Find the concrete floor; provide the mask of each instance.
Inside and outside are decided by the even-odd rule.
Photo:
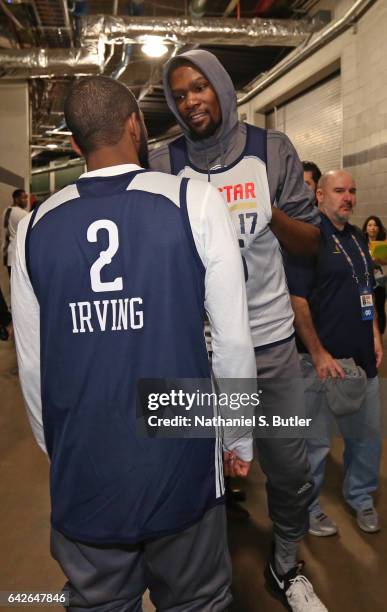
[[[45,457],[35,444],[23,407],[16,369],[16,358],[13,344],[0,342],[0,520],[1,553],[0,558],[0,591],[59,591],[64,583],[64,576],[49,554],[49,524],[48,465]],[[387,468],[387,453],[384,454],[380,492],[377,502],[378,509],[385,527],[380,534],[368,535],[359,531],[352,513],[345,507],[341,497],[341,441],[335,440],[329,465],[323,500],[324,509],[340,526],[340,535],[330,538],[307,537],[301,548],[301,556],[307,563],[306,573],[330,612],[385,612],[387,608],[386,586],[387,582],[387,496],[386,492]],[[234,604],[229,612],[274,612],[283,610],[282,606],[268,595],[264,589],[262,573],[270,548],[270,526],[267,516],[263,478],[257,465],[244,485],[248,495],[247,505],[252,517],[248,522],[230,524],[229,535],[234,571]],[[154,609],[145,597],[144,610],[150,612]],[[387,357],[382,372],[387,374]],[[57,611],[59,607],[45,607]],[[31,606],[27,609],[39,609]]]

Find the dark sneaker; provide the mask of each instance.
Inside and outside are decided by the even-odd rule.
[[[286,608],[292,612],[328,612],[328,610],[316,595],[310,582],[301,572],[304,562],[300,562],[285,575],[278,574],[274,567],[274,562],[270,561],[266,567],[265,571],[266,587],[271,594],[281,601]]]
[[[334,535],[338,533],[338,527],[325,513],[321,512],[316,515],[310,515],[309,534],[320,537],[325,537]]]
[[[380,527],[378,514],[375,508],[373,506],[369,508],[357,511],[357,521],[358,525],[364,532],[371,533],[375,533],[380,531]]]

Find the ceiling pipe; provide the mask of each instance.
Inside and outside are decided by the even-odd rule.
[[[237,5],[239,1],[240,0],[231,0],[225,10],[223,14],[223,17],[228,17],[233,12]]]
[[[192,0],[190,3],[189,8],[189,12],[193,19],[202,18],[205,14],[206,10],[206,6],[208,2],[208,0]]]
[[[35,0],[30,0],[30,5],[32,8],[36,21],[37,25],[41,28],[42,24],[38,9],[37,8]]]
[[[95,44],[88,44],[87,46],[77,49],[0,49],[0,78],[32,78],[60,76],[77,76],[101,73],[103,67],[104,55],[100,46]]]
[[[133,47],[132,45],[124,45],[122,50],[121,59],[118,65],[115,69],[110,76],[115,79],[118,80],[125,71],[129,65],[132,53]],[[105,64],[106,66],[106,61]]]
[[[77,158],[61,164],[60,164],[47,167],[47,166],[30,171],[32,176],[46,173],[50,173],[71,167],[77,167],[75,166],[85,165],[86,161],[82,158]]]
[[[3,11],[9,19],[13,22],[17,29],[22,30],[26,29],[25,28],[13,14],[11,10],[8,7],[4,0],[0,0],[0,6]]]
[[[70,17],[67,0],[60,0],[60,3],[63,11],[65,26],[69,33],[70,42],[70,46],[74,48],[74,34]]]
[[[194,44],[209,45],[219,44],[226,45],[243,45],[251,47],[271,45],[276,46],[297,46],[302,42],[312,33],[321,29],[322,23],[318,20],[298,20],[240,19],[207,18],[203,19],[180,18],[116,17],[100,15],[82,17],[81,26],[81,41],[102,39],[106,43],[118,42],[123,43],[138,43],[142,37],[154,35],[163,37],[167,41],[182,45]]]
[[[115,50],[115,45],[111,43],[109,52],[108,54],[104,60],[103,67],[103,71],[105,71],[114,54]]]
[[[276,81],[302,62],[355,24],[363,15],[377,0],[357,0],[349,10],[339,19],[326,27],[307,45],[303,46],[290,57],[286,58],[264,76],[253,83],[250,90],[238,99],[238,106],[248,102]]]

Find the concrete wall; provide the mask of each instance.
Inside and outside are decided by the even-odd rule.
[[[29,137],[30,131],[28,92],[27,82],[2,82],[0,84],[0,132],[1,136],[0,159],[0,217],[5,209],[12,201],[11,194],[17,187],[29,191],[30,171]],[[8,282],[4,267],[1,260],[0,271],[0,283],[4,293],[8,295]]]
[[[30,169],[29,140],[29,121],[28,88],[27,82],[0,82],[0,129],[1,137],[0,160],[0,205],[1,211],[11,202],[10,195],[15,188],[23,188],[29,191]]]
[[[340,66],[343,115],[343,155],[342,166],[352,172],[357,182],[358,192],[358,207],[353,221],[360,224],[368,214],[375,214],[381,217],[387,226],[387,61],[387,2],[383,0],[378,1],[364,14],[356,26],[348,30],[281,78],[240,109],[246,116],[247,120],[254,123],[256,118],[261,119],[262,113],[321,79]],[[341,17],[354,3],[347,0],[340,0],[336,2],[322,1],[313,10],[331,9],[335,18]]]

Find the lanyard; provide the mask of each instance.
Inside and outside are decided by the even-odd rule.
[[[352,275],[355,280],[357,284],[359,284],[359,280],[356,274],[355,268],[351,258],[350,257],[335,234],[332,234],[332,237],[335,242],[337,246],[345,256],[352,270]],[[368,269],[367,261],[364,252],[355,236],[351,233],[351,237],[355,243],[360,253],[363,260],[365,270],[364,275],[366,280],[366,284],[368,288],[370,275]]]

